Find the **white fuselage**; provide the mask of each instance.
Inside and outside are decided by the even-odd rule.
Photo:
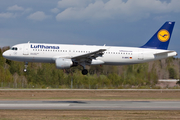
[[[96,51],[100,49],[106,49],[106,50],[102,56],[98,57],[95,59],[93,59],[90,65],[96,65],[100,64],[111,65],[116,65],[133,64],[151,61],[165,58],[177,55],[178,54],[174,51],[157,49],[144,48],[126,47],[103,46],[99,46],[81,45],[74,45],[56,44],[52,44],[32,43],[26,43],[22,44],[18,44],[12,47],[17,48],[17,50],[14,50],[10,49],[3,53],[3,56],[8,59],[17,61],[32,62],[39,62],[54,63],[57,58],[66,58],[70,59],[76,56],[78,56],[82,55]]]

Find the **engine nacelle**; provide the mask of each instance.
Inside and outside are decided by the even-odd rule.
[[[60,58],[58,58],[55,60],[56,68],[60,69],[64,69],[69,68],[73,65],[73,63],[71,59]]]

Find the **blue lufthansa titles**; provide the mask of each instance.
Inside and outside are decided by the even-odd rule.
[[[31,48],[35,48],[48,49],[59,49],[59,46],[50,46],[38,45],[31,45]]]

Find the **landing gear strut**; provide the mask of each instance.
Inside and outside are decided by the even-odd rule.
[[[24,72],[26,72],[27,71],[28,63],[29,62],[25,62],[25,63],[24,67],[25,65]]]
[[[87,75],[88,74],[88,70],[84,67],[86,67],[86,64],[85,63],[81,63],[81,65],[83,68],[82,73],[83,75]]]
[[[82,72],[83,75],[87,75],[88,74],[88,70],[87,69],[83,69]]]

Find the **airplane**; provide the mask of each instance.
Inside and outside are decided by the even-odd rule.
[[[27,70],[28,62],[38,62],[51,63],[55,63],[57,69],[67,69],[79,65],[83,67],[82,73],[83,75],[87,75],[88,74],[88,70],[86,68],[87,65],[120,65],[135,64],[147,62],[155,60],[163,59],[169,57],[176,56],[178,52],[171,50],[167,50],[173,29],[175,22],[167,21],[162,26],[150,39],[147,43],[140,47],[125,47],[109,46],[103,45],[105,46],[80,45],[57,44],[34,43],[29,43],[31,42],[19,44],[13,46],[8,50],[3,53],[3,57],[10,60],[18,61],[22,61],[25,63],[25,67],[24,72],[28,71]]]

